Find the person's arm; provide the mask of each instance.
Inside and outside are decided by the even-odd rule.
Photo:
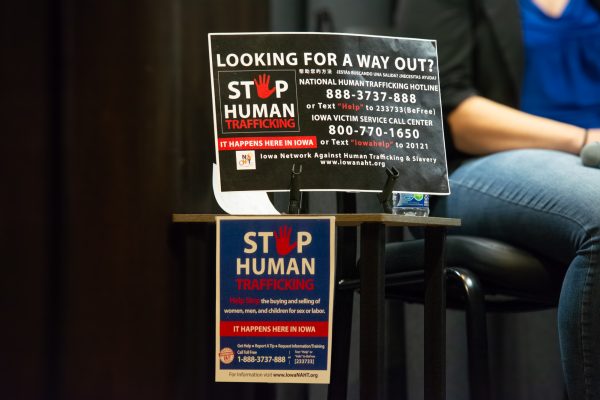
[[[475,45],[473,34],[473,0],[401,0],[399,4],[397,23],[398,33],[401,36],[436,40],[439,65],[440,87],[442,95],[442,107],[445,112],[453,109],[465,99],[477,93],[473,83],[473,50]]]
[[[481,155],[506,150],[522,148],[541,148],[559,150],[571,153],[578,154],[583,144],[585,129],[572,125],[532,115],[498,103],[479,96],[472,96],[462,101],[447,117],[452,131],[455,146],[464,153],[476,155]],[[586,142],[600,141],[600,131],[591,129]]]
[[[399,34],[412,37],[437,39],[443,107],[447,113],[446,118],[450,126],[455,147],[466,154],[481,155],[504,150],[523,148],[541,148],[554,149],[578,154],[583,144],[585,130],[583,128],[531,115],[480,96],[473,85],[473,51],[475,47],[472,21],[478,17],[474,16],[473,0],[404,0],[400,3]],[[600,130],[590,130],[587,142],[600,141]]]

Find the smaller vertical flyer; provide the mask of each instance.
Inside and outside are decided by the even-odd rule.
[[[215,380],[219,382],[251,382],[328,384],[330,380],[334,270],[335,217],[272,216],[259,218],[251,217],[218,216],[215,223],[217,228]]]

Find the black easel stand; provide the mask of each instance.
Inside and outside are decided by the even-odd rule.
[[[395,183],[399,175],[398,170],[394,167],[386,168],[387,178],[382,192],[377,196],[383,208],[385,213],[392,213],[393,203],[392,198],[392,194]]]
[[[299,169],[297,172],[295,169],[295,164],[293,164],[291,172],[290,189],[290,193],[288,209],[288,214],[300,214],[301,208],[302,199],[302,195],[300,191],[300,175],[302,172],[302,164],[299,165]]]

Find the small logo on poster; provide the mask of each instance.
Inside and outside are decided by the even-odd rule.
[[[225,364],[229,364],[233,362],[235,356],[234,352],[231,348],[227,347],[224,347],[219,353],[219,358],[221,362]]]
[[[255,150],[250,150],[248,151],[236,151],[236,166],[237,170],[256,170]]]
[[[299,121],[295,70],[252,70],[250,71],[220,71],[218,75],[222,133],[292,132],[299,132]]]

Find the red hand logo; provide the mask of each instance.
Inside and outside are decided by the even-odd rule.
[[[257,91],[257,95],[262,99],[265,99],[271,96],[275,91],[275,87],[269,89],[270,77],[271,76],[266,74],[267,73],[258,76],[258,82],[255,77],[254,82]]]
[[[292,231],[290,227],[286,226],[279,227],[279,236],[275,230],[274,234],[276,241],[276,251],[280,256],[284,256],[288,254],[295,248],[296,248],[297,242],[290,244],[290,236]]]

